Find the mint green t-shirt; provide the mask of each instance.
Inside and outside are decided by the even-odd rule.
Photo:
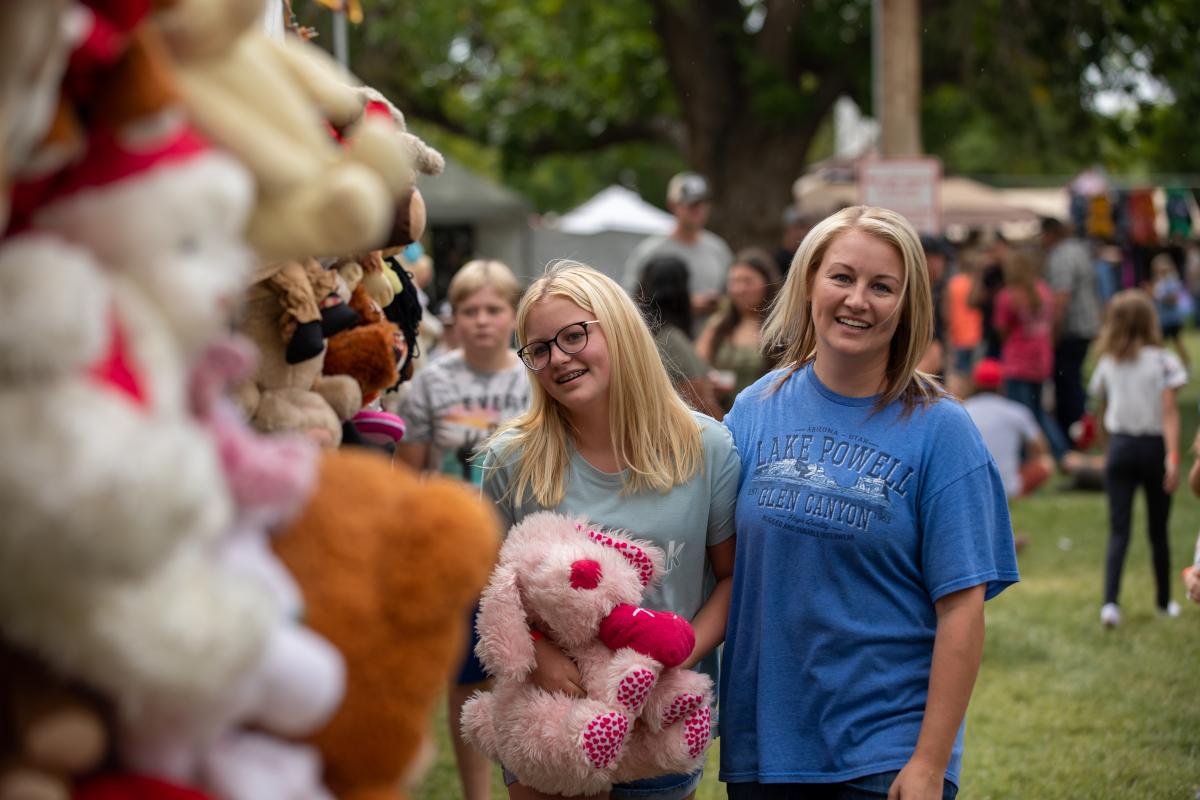
[[[721,543],[734,534],[734,505],[741,466],[729,432],[711,417],[692,412],[701,430],[705,466],[691,480],[662,494],[655,492],[622,494],[622,473],[604,473],[588,463],[573,447],[564,498],[555,511],[571,516],[581,516],[598,526],[626,531],[633,537],[650,541],[662,549],[666,556],[665,577],[647,592],[641,604],[649,609],[669,611],[691,620],[710,594],[714,583],[705,548]],[[531,496],[516,499],[507,492],[515,475],[518,455],[509,445],[513,434],[507,431],[487,449],[483,463],[483,494],[494,501],[506,530],[531,513],[544,510]],[[699,669],[718,679],[715,652],[702,661]]]

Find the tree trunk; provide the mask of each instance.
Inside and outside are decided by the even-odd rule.
[[[710,178],[713,192],[712,211],[709,227],[723,237],[735,250],[749,246],[762,246],[773,252],[780,242],[782,212],[792,201],[792,184],[803,172],[812,135],[804,131],[785,131],[769,133],[745,119],[726,136],[720,146],[711,148],[714,156],[709,163],[692,162],[694,166]],[[696,132],[694,136],[703,137],[708,132]]]

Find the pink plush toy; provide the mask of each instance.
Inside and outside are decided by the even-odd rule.
[[[551,794],[573,795],[598,793],[615,783],[666,774],[691,772],[699,768],[711,736],[711,680],[706,674],[674,668],[691,653],[696,639],[689,623],[676,615],[637,607],[645,588],[662,575],[664,556],[658,547],[548,511],[531,515],[511,530],[501,551],[499,563],[481,600],[478,655],[497,681],[493,693],[478,693],[463,706],[462,723],[467,739],[519,777],[522,784]],[[547,693],[526,680],[535,666],[533,637],[545,634],[578,664],[586,698]]]

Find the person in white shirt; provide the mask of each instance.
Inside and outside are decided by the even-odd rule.
[[[623,286],[629,292],[633,292],[645,266],[652,258],[660,256],[676,256],[688,265],[694,319],[695,333],[702,329],[704,322],[717,308],[725,287],[727,275],[733,261],[733,254],[727,243],[719,236],[705,229],[711,212],[711,194],[707,180],[699,174],[687,172],[675,175],[668,184],[667,206],[675,218],[675,227],[669,235],[649,237],[636,247],[626,262]]]
[[[982,359],[973,370],[974,392],[963,404],[979,431],[998,468],[1009,499],[1028,496],[1050,477],[1054,469],[1054,460],[1034,416],[1025,405],[999,394],[1003,384],[1001,365],[997,359]]]
[[[1103,421],[1110,435],[1104,475],[1110,515],[1110,535],[1106,562],[1103,603],[1100,614],[1102,625],[1112,628],[1120,623],[1119,589],[1130,533],[1132,501],[1136,490],[1140,485],[1146,494],[1148,525],[1156,587],[1156,605],[1161,616],[1178,617],[1179,605],[1170,599],[1170,564],[1168,528],[1171,495],[1178,486],[1180,424],[1175,392],[1187,382],[1187,374],[1177,356],[1163,349],[1158,320],[1151,297],[1139,289],[1121,291],[1111,300],[1097,344],[1100,357],[1089,383],[1089,393],[1104,403]]]

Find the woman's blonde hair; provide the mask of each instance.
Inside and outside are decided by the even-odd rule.
[[[502,262],[495,260],[476,259],[464,264],[453,276],[448,287],[448,298],[452,309],[456,309],[467,297],[485,288],[492,288],[515,309],[521,296],[520,284],[510,268]]]
[[[779,388],[796,372],[815,359],[817,339],[811,308],[811,292],[817,270],[832,243],[847,232],[857,230],[892,246],[901,257],[904,269],[898,307],[899,321],[891,342],[883,391],[876,406],[877,410],[898,399],[903,401],[906,411],[931,402],[945,393],[931,376],[918,371],[917,366],[933,339],[933,308],[928,268],[919,237],[908,221],[895,212],[878,207],[852,206],[841,210],[818,223],[803,240],[796,253],[782,289],[777,296],[764,325],[764,351],[779,351],[779,363],[785,365],[786,371],[774,388]]]
[[[590,318],[597,320],[608,345],[610,365],[609,402],[609,426],[617,461],[626,471],[623,494],[653,490],[661,493],[686,482],[704,468],[700,428],[688,408],[674,390],[653,339],[634,302],[616,282],[590,267],[574,261],[559,261],[549,265],[545,274],[528,287],[517,310],[517,336],[522,346],[527,342],[527,325],[533,309],[545,298],[562,297],[578,306]],[[508,430],[516,432],[503,453],[515,448],[520,457],[510,491],[522,498],[529,491],[541,506],[552,509],[562,501],[569,464],[569,449],[572,426],[566,410],[531,376],[532,389],[530,409],[500,428],[496,436]]]
[[[1142,347],[1149,345],[1160,346],[1162,341],[1159,323],[1153,301],[1147,293],[1139,289],[1128,289],[1119,292],[1112,297],[1105,312],[1105,319],[1097,340],[1097,350],[1102,355],[1108,355],[1119,362],[1134,358]]]

